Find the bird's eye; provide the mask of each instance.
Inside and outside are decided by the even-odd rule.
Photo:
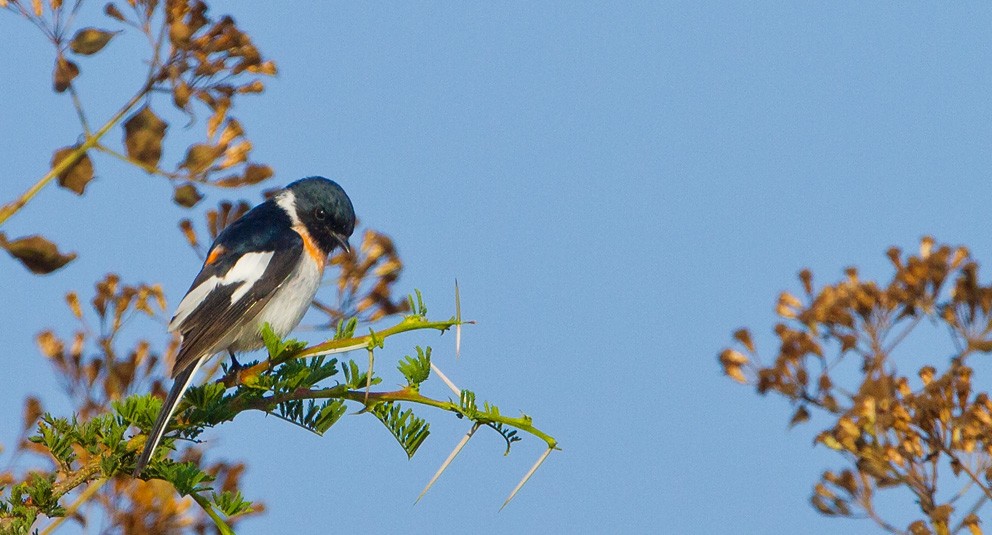
[[[322,208],[317,208],[314,212],[314,217],[318,220],[324,220],[326,217],[326,211]]]

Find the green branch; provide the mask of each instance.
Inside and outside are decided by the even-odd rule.
[[[293,351],[288,351],[280,355],[270,355],[270,358],[237,372],[238,379],[228,378],[224,381],[227,386],[231,386],[244,383],[245,378],[256,377],[262,373],[273,370],[278,365],[293,359],[304,359],[324,355],[344,353],[360,349],[372,350],[381,346],[385,339],[398,334],[419,330],[436,330],[443,332],[460,325],[475,323],[471,321],[464,321],[453,318],[446,321],[430,321],[418,315],[411,315],[405,317],[400,323],[380,331],[375,331],[368,335],[333,339],[313,346]]]
[[[281,395],[275,395],[247,400],[241,403],[235,402],[234,410],[238,412],[245,410],[257,410],[269,412],[280,403],[316,399],[338,399],[358,402],[370,407],[378,403],[395,402],[408,402],[432,407],[454,413],[481,425],[502,424],[524,431],[544,441],[550,449],[558,449],[557,439],[535,427],[528,416],[511,417],[491,412],[467,409],[455,402],[438,400],[424,396],[414,389],[408,387],[396,391],[380,392],[367,392],[363,390],[349,390],[345,384],[338,386],[314,390],[303,390]]]

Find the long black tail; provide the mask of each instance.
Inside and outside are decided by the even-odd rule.
[[[189,387],[193,377],[206,358],[201,358],[193,365],[180,372],[175,378],[172,388],[164,402],[154,425],[147,438],[144,450],[138,459],[133,475],[138,477],[150,460],[166,429],[167,425],[170,421],[184,393]]]

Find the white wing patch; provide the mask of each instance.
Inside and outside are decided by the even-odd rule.
[[[169,332],[175,331],[187,318],[219,284],[221,278],[215,277],[211,277],[196,287],[189,291],[180,303],[168,327]]]
[[[231,296],[231,304],[235,303],[248,292],[251,288],[264,274],[267,267],[274,255],[273,251],[268,252],[246,253],[238,261],[223,277],[212,276],[188,292],[177,308],[175,315],[169,325],[169,330],[174,331],[199,307],[210,294],[220,286],[240,283]]]
[[[220,282],[221,286],[238,282],[243,282],[234,292],[231,297],[231,304],[236,302],[249,291],[252,286],[263,276],[269,263],[274,255],[274,251],[260,253],[245,253],[238,261],[228,272]]]

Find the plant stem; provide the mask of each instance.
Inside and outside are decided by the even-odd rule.
[[[55,178],[77,163],[88,150],[97,146],[101,138],[125,116],[147,94],[151,87],[150,81],[137,93],[109,120],[96,132],[86,137],[84,142],[52,168],[23,194],[17,199],[0,208],[0,227],[4,224],[10,217],[19,211],[29,202],[46,186]]]
[[[114,150],[102,144],[98,144],[93,148],[98,151],[113,157],[131,165],[138,167],[150,174],[155,175],[160,175],[169,179],[176,180],[184,177],[176,173],[170,173],[154,165],[146,163]]]
[[[244,378],[255,377],[264,372],[272,369],[276,366],[291,359],[301,359],[324,355],[342,353],[360,349],[373,349],[376,344],[393,335],[416,330],[438,330],[442,332],[463,323],[475,323],[470,321],[460,321],[453,319],[445,321],[430,321],[420,316],[407,316],[399,323],[386,329],[367,335],[342,339],[332,340],[306,348],[277,360],[269,359],[239,371],[237,382],[244,383]]]
[[[75,512],[98,492],[108,480],[108,478],[100,478],[87,487],[79,496],[78,499],[67,508],[64,516],[57,517],[53,522],[40,532],[40,535],[49,535],[69,518],[71,518]]]
[[[487,412],[466,410],[459,404],[454,402],[438,400],[424,396],[417,391],[409,387],[394,391],[384,392],[368,392],[361,390],[349,390],[343,384],[338,386],[315,390],[299,390],[287,394],[253,399],[235,410],[253,409],[268,412],[275,406],[286,401],[317,399],[342,399],[370,405],[387,402],[408,402],[432,407],[458,414],[481,425],[502,424],[521,430],[541,439],[552,449],[557,449],[557,440],[548,434],[533,426],[531,419],[527,417],[512,417]]]
[[[214,523],[218,530],[223,535],[236,535],[230,527],[216,511],[206,498],[194,493],[191,496],[198,505],[204,510]]]

